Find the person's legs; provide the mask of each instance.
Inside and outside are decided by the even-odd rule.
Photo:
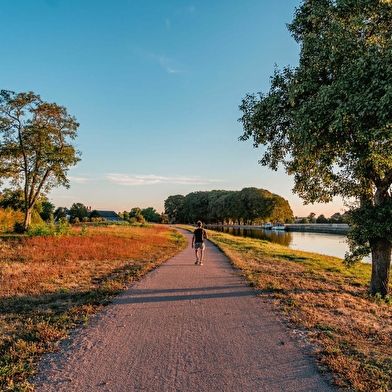
[[[202,243],[199,249],[200,249],[200,253],[199,264],[202,265],[203,258],[204,256],[205,245],[206,244]]]
[[[198,264],[199,260],[198,255],[198,247],[195,243],[195,257],[196,259],[195,264]]]
[[[205,246],[204,243],[195,243],[194,247],[195,251],[196,260],[195,264],[201,264],[203,259]]]

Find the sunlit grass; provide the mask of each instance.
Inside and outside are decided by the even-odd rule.
[[[178,232],[163,226],[136,227],[128,226],[107,226],[103,227],[81,227],[74,229],[69,236],[21,237],[0,242],[0,378],[0,391],[27,391],[33,389],[27,380],[34,372],[34,361],[42,354],[56,349],[56,342],[68,334],[71,328],[88,321],[89,317],[106,304],[128,284],[162,263],[184,248],[186,241]]]
[[[209,239],[213,242],[230,258],[232,262],[259,292],[261,297],[272,301],[293,333],[302,338],[305,330],[307,341],[312,342],[313,353],[322,371],[331,371],[334,377],[334,383],[344,390],[369,392],[374,391],[392,391],[392,301],[390,296],[384,299],[367,295],[371,274],[371,264],[361,263],[348,269],[339,258],[295,250],[281,245],[257,239],[238,237],[214,231],[208,231]]]

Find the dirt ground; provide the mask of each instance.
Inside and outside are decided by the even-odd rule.
[[[270,391],[299,392],[334,391],[327,377],[320,374],[310,353],[290,331],[273,311],[271,303],[261,300],[257,294],[233,268],[228,258],[211,243],[207,242],[204,265],[196,267],[194,253],[189,243],[186,249],[130,287],[92,320],[87,327],[77,330],[60,345],[60,351],[45,357],[40,365],[40,371],[33,382],[39,392],[75,391],[80,392],[126,392],[133,391],[164,392],[239,392]],[[184,231],[189,240],[191,235]]]

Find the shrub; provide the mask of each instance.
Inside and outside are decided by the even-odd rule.
[[[45,225],[31,225],[28,230],[28,232],[27,232],[29,236],[49,236],[54,235],[55,231],[54,227],[53,226]]]
[[[24,215],[22,211],[16,211],[13,209],[9,207],[5,208],[7,209],[0,209],[0,232],[10,232],[14,231],[16,224],[19,224],[23,226]]]

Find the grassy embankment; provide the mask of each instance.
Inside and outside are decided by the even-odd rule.
[[[266,300],[272,300],[294,333],[305,344],[309,344],[322,371],[332,371],[335,384],[344,390],[369,392],[380,391],[392,391],[392,298],[370,297],[368,293],[371,271],[371,265],[362,263],[349,269],[344,266],[342,259],[305,252],[292,250],[286,247],[266,241],[231,236],[227,234],[209,231],[209,238],[231,259],[234,266],[240,269],[251,285],[260,290],[260,296]]]
[[[69,333],[72,328],[85,322],[99,309],[110,302],[111,298],[123,290],[126,284],[135,280],[165,261],[185,247],[186,243],[185,239],[175,231],[161,226],[140,227],[124,226],[112,226],[108,227],[81,227],[71,230],[70,235],[9,238],[0,242],[0,391],[31,391],[32,387],[27,380],[34,374],[35,363],[42,354],[56,350],[57,343]]]

